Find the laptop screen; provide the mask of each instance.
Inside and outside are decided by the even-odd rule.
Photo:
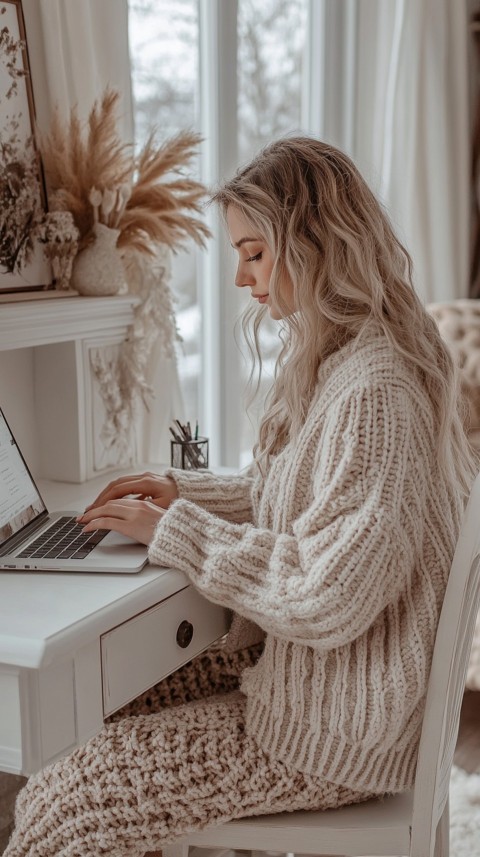
[[[45,505],[36,487],[3,414],[0,409],[0,545],[22,529],[46,510]]]

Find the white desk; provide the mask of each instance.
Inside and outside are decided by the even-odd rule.
[[[138,574],[0,573],[0,770],[11,773],[31,774],[75,748],[100,731],[104,718],[189,660],[223,635],[228,629],[227,611],[208,602],[193,589],[184,575],[176,570],[148,566]],[[42,482],[40,487],[49,508],[81,509],[109,479],[104,476],[81,485]],[[191,641],[176,636],[182,621],[194,626]]]

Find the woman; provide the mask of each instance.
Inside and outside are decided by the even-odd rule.
[[[302,808],[328,808],[410,788],[413,782],[428,676],[438,619],[473,465],[457,406],[456,376],[447,350],[411,287],[411,263],[376,199],[346,155],[309,137],[275,141],[213,196],[226,216],[230,242],[238,253],[237,286],[250,288],[252,297],[281,322],[283,346],[272,391],[260,428],[250,475],[226,477],[179,471],[122,478],[110,484],[81,518],[86,530],[109,527],[145,542],[152,562],[179,567],[208,599],[231,608],[235,616],[226,649],[200,657],[106,725],[102,735],[30,780],[17,803],[17,826],[5,855],[142,855],[193,830],[242,816]]]

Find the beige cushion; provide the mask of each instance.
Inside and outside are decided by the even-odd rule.
[[[460,368],[462,386],[469,408],[469,437],[472,445],[480,451],[480,300],[470,299],[459,299],[451,302],[429,304],[427,309],[437,322],[441,335],[448,345],[455,361]],[[466,679],[466,687],[471,690],[480,690],[480,614],[478,615]]]
[[[470,299],[459,299],[454,301],[427,305],[427,309],[437,322],[441,335],[449,347],[454,360],[460,368],[462,386],[469,408],[469,416],[468,425],[470,440],[475,447],[480,449],[480,300]]]

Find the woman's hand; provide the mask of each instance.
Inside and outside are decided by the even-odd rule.
[[[147,472],[146,473],[121,477],[109,483],[106,487],[88,507],[87,505],[85,513],[95,508],[103,507],[106,503],[133,495],[142,500],[148,499],[152,503],[161,508],[167,509],[172,501],[178,497],[178,492],[174,480],[169,477],[163,477],[153,473]]]
[[[78,517],[77,521],[84,525],[83,532],[90,532],[97,529],[113,530],[148,546],[154,534],[155,527],[166,512],[154,502],[149,500],[129,499],[119,499],[107,502],[103,505],[91,507]]]

